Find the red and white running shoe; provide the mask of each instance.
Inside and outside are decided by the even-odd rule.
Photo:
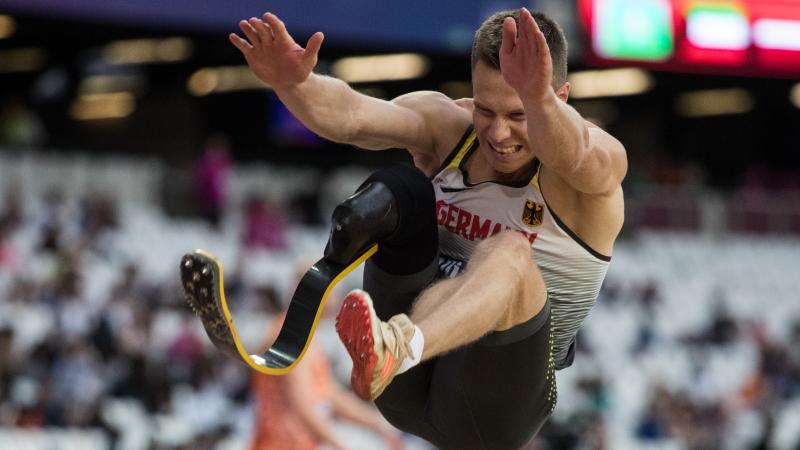
[[[405,314],[394,315],[388,322],[381,321],[376,314],[369,294],[361,290],[353,290],[345,298],[336,319],[336,329],[353,362],[351,381],[354,392],[364,400],[375,400],[393,380],[403,361],[407,357],[413,358],[410,342],[415,332],[415,326]]]

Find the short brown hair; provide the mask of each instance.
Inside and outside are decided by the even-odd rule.
[[[476,32],[472,47],[471,62],[473,70],[479,61],[494,69],[500,70],[499,53],[501,47],[503,23],[507,17],[512,17],[519,28],[519,10],[509,10],[496,13],[487,19]],[[567,78],[567,43],[563,30],[556,22],[541,12],[531,12],[538,26],[544,35],[549,48],[553,67],[553,77],[552,84],[556,89],[565,83]]]

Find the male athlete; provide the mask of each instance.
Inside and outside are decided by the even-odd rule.
[[[477,30],[472,52],[473,99],[453,100],[438,92],[414,92],[387,102],[359,94],[342,81],[313,73],[324,35],[316,32],[303,49],[293,40],[279,18],[270,13],[239,23],[247,40],[231,33],[230,40],[244,55],[254,75],[271,86],[288,109],[312,131],[330,140],[373,150],[404,148],[412,155],[416,168],[396,167],[374,173],[354,195],[336,208],[326,257],[346,264],[376,241],[380,249],[366,264],[363,290],[349,293],[337,318],[337,330],[354,363],[351,379],[356,394],[374,401],[384,416],[394,425],[447,449],[513,449],[525,445],[538,431],[556,404],[554,371],[572,364],[575,336],[599,292],[623,218],[622,180],[627,169],[625,150],[615,138],[585,120],[566,103],[571,86],[566,81],[567,44],[560,27],[544,15],[523,9],[495,14]]]

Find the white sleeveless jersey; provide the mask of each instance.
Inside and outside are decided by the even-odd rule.
[[[440,243],[440,271],[443,276],[452,277],[462,273],[472,252],[479,241],[508,229],[517,230],[526,235],[531,243],[533,256],[540,270],[547,288],[551,311],[551,327],[553,335],[553,356],[557,369],[571,365],[574,355],[574,340],[580,326],[596,300],[611,258],[593,250],[568,229],[548,206],[539,186],[540,164],[536,161],[535,173],[530,179],[514,184],[495,182],[469,183],[464,168],[465,163],[478,147],[478,141],[471,127],[432,179],[437,202],[436,209]]]

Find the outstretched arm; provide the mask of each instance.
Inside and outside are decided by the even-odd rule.
[[[352,89],[343,81],[313,73],[324,36],[318,32],[311,36],[305,48],[297,44],[287,31],[283,22],[275,14],[268,13],[263,16],[263,21],[255,18],[240,22],[240,27],[247,40],[231,33],[230,40],[243,54],[251,70],[258,78],[272,87],[282,102],[301,122],[314,132],[327,139],[368,149],[406,148],[414,155],[434,151],[436,143],[430,129],[430,117],[440,116],[442,111],[456,107],[445,95],[431,92],[414,93],[399,97],[392,101],[386,101],[363,95]]]
[[[603,130],[584,120],[577,111],[559,98],[552,88],[552,61],[546,40],[529,11],[524,8],[520,11],[519,28],[512,18],[507,18],[503,25],[503,38],[500,54],[501,73],[508,84],[516,90],[522,100],[526,115],[529,144],[543,164],[557,173],[571,186],[577,190],[589,194],[610,194],[618,188],[627,170],[627,161],[624,148],[620,142]]]

